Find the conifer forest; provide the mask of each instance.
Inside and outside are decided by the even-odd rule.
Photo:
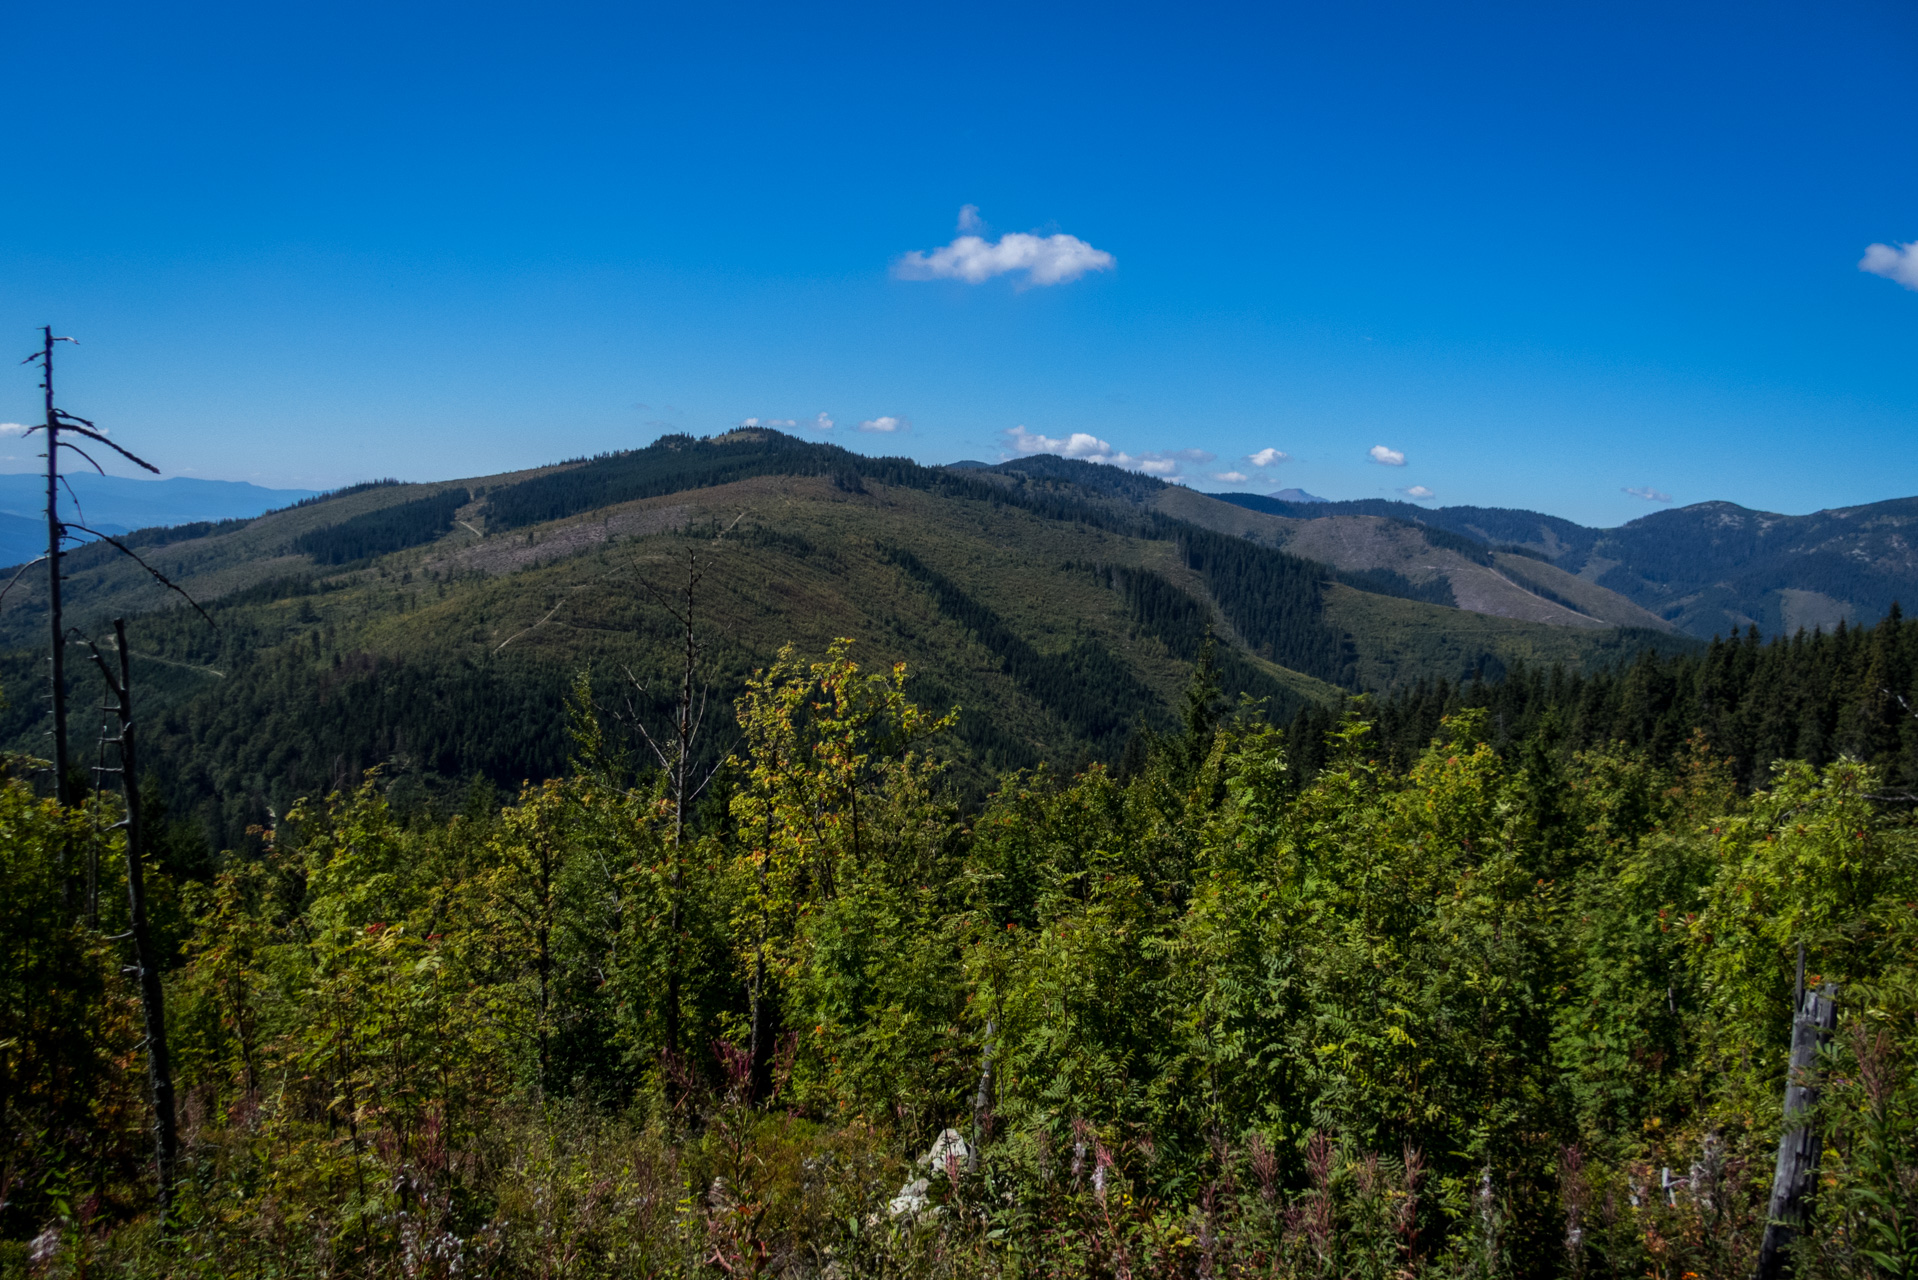
[[[583,670],[555,709],[564,767],[508,793],[478,774],[462,790],[406,799],[377,767],[268,816],[242,853],[208,854],[147,786],[143,924],[161,961],[169,1097],[161,1092],[128,950],[127,804],[111,786],[54,798],[32,759],[10,757],[0,800],[0,1274],[206,1276],[1375,1277],[1918,1276],[1918,770],[1918,629],[1894,613],[1876,626],[1766,643],[1753,636],[1584,674],[1525,669],[1274,715],[1260,699],[1225,693],[1213,643],[1198,644],[1175,717],[1135,727],[1109,761],[1006,771],[972,799],[951,778],[957,715],[918,696],[919,672],[867,659],[855,640],[777,653],[724,705],[702,706],[694,641],[666,714],[649,718]],[[323,559],[411,521],[444,526],[445,505],[415,505],[314,546]],[[1804,1155],[1782,1202],[1773,1183],[1792,1144]]]

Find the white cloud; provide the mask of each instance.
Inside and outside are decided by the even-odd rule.
[[[817,430],[826,431],[832,430],[836,423],[826,412],[820,411],[811,425]]]
[[[873,419],[861,421],[858,425],[858,431],[873,433],[892,433],[910,430],[910,420],[893,416],[880,416]]]
[[[1663,503],[1669,503],[1673,501],[1671,496],[1654,488],[1625,486],[1622,492],[1648,502]]]
[[[1242,483],[1250,479],[1247,475],[1236,470],[1214,473],[1214,479],[1226,483]]]
[[[785,419],[749,417],[740,421],[739,428],[787,428],[797,426],[796,420]]]
[[[1271,447],[1266,447],[1244,458],[1254,467],[1263,468],[1290,460],[1290,455]]]
[[[1077,432],[1063,438],[1055,438],[1031,432],[1023,424],[1006,431],[1016,452],[1023,454],[1047,453],[1065,457],[1108,462],[1125,455],[1114,450],[1110,444],[1088,433]]]
[[[893,275],[906,280],[957,279],[973,284],[1012,272],[1025,272],[1025,284],[1042,286],[1070,282],[1091,271],[1111,270],[1116,264],[1115,257],[1074,236],[1063,234],[1041,236],[1025,233],[1010,233],[991,243],[977,233],[985,227],[976,206],[966,205],[960,212],[958,227],[961,233],[949,244],[929,252],[911,251],[894,262]]]
[[[1406,455],[1401,451],[1395,450],[1383,445],[1375,445],[1367,452],[1371,461],[1384,465],[1398,467],[1406,465]]]
[[[32,428],[25,424],[10,422],[0,423],[0,436],[23,435]]]
[[[1435,491],[1423,485],[1414,485],[1398,490],[1404,495],[1415,500],[1426,500],[1436,496]]]
[[[1020,425],[1005,432],[1015,452],[1022,455],[1047,454],[1112,465],[1172,481],[1180,481],[1179,469],[1184,464],[1205,465],[1215,461],[1216,455],[1201,449],[1143,452],[1136,456],[1116,449],[1109,443],[1088,433],[1076,432],[1066,437],[1049,437]]]
[[[1897,246],[1879,243],[1870,244],[1858,265],[1860,270],[1885,277],[1911,290],[1918,291],[1918,241]]]

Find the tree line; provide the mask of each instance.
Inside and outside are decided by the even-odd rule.
[[[0,792],[0,1133],[6,1177],[0,1260],[46,1273],[425,1275],[1711,1276],[1749,1274],[1763,1233],[1798,983],[1835,987],[1843,1018],[1821,1061],[1821,1185],[1790,1254],[1800,1276],[1908,1276],[1917,1268],[1918,833],[1881,767],[1852,758],[1768,763],[1753,788],[1705,732],[1568,746],[1561,698],[1524,728],[1488,686],[1448,696],[1428,737],[1361,704],[1332,721],[1311,751],[1223,689],[1203,642],[1177,722],[1137,736],[1123,769],[1014,772],[972,813],[956,807],[943,781],[953,715],[916,706],[904,667],[867,671],[845,640],[820,655],[785,652],[750,678],[727,718],[736,743],[708,784],[629,734],[623,708],[582,675],[568,695],[568,767],[507,799],[476,786],[454,813],[399,807],[378,771],[289,806],[259,833],[259,850],[192,874],[149,859],[181,1109],[180,1179],[169,1228],[155,1224],[122,911],[89,923],[71,907],[79,850],[112,876],[125,847],[111,794],[62,807],[13,772]],[[1743,640],[1709,654],[1695,688],[1753,688],[1768,648]],[[1817,642],[1863,666],[1907,643],[1898,620]]]

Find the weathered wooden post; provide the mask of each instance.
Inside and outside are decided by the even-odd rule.
[[[980,1151],[987,1136],[987,1116],[993,1099],[993,1079],[992,1062],[994,1022],[989,1018],[985,1027],[981,1072],[973,1106],[972,1127],[972,1147],[968,1165],[977,1166]]]
[[[1781,1140],[1756,1275],[1758,1280],[1775,1280],[1784,1274],[1788,1247],[1809,1221],[1822,1149],[1822,1138],[1810,1114],[1819,1100],[1816,1054],[1835,1029],[1837,985],[1826,984],[1817,990],[1805,993],[1795,1016],[1784,1105],[1785,1131]]]

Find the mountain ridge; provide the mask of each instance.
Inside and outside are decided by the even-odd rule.
[[[1052,460],[972,472],[864,456],[763,431],[663,438],[642,449],[494,476],[356,488],[245,521],[189,529],[136,531],[125,540],[209,610],[217,630],[109,548],[80,548],[67,561],[68,620],[86,635],[125,615],[168,802],[232,841],[298,795],[328,790],[376,763],[430,787],[482,775],[501,787],[564,770],[564,691],[584,671],[608,706],[655,713],[682,638],[657,603],[696,558],[718,707],[787,642],[818,653],[839,636],[856,636],[867,661],[910,664],[926,705],[961,705],[957,774],[975,788],[1007,769],[1115,760],[1140,728],[1168,728],[1209,633],[1227,696],[1255,698],[1279,722],[1357,691],[1545,665],[1593,671],[1653,646],[1677,652],[1692,642],[1648,628],[1545,624],[1435,604],[1434,585],[1385,566],[1343,570],[1207,524],[1262,516],[1126,472]],[[19,692],[42,678],[40,586],[29,574],[0,613],[0,684]],[[42,702],[16,692],[0,716],[0,740],[31,751],[44,731]],[[1204,523],[1154,508],[1166,498],[1194,504]]]
[[[1610,529],[1591,528],[1535,511],[1467,506],[1431,508],[1378,499],[1320,504],[1285,503],[1257,494],[1219,494],[1219,500],[1283,518],[1309,520],[1361,514],[1389,518],[1476,538],[1501,553],[1526,555],[1621,596],[1679,629],[1700,639],[1757,628],[1766,635],[1875,621],[1895,602],[1918,599],[1918,498],[1898,498],[1795,516],[1753,510],[1721,499],[1655,512]]]

